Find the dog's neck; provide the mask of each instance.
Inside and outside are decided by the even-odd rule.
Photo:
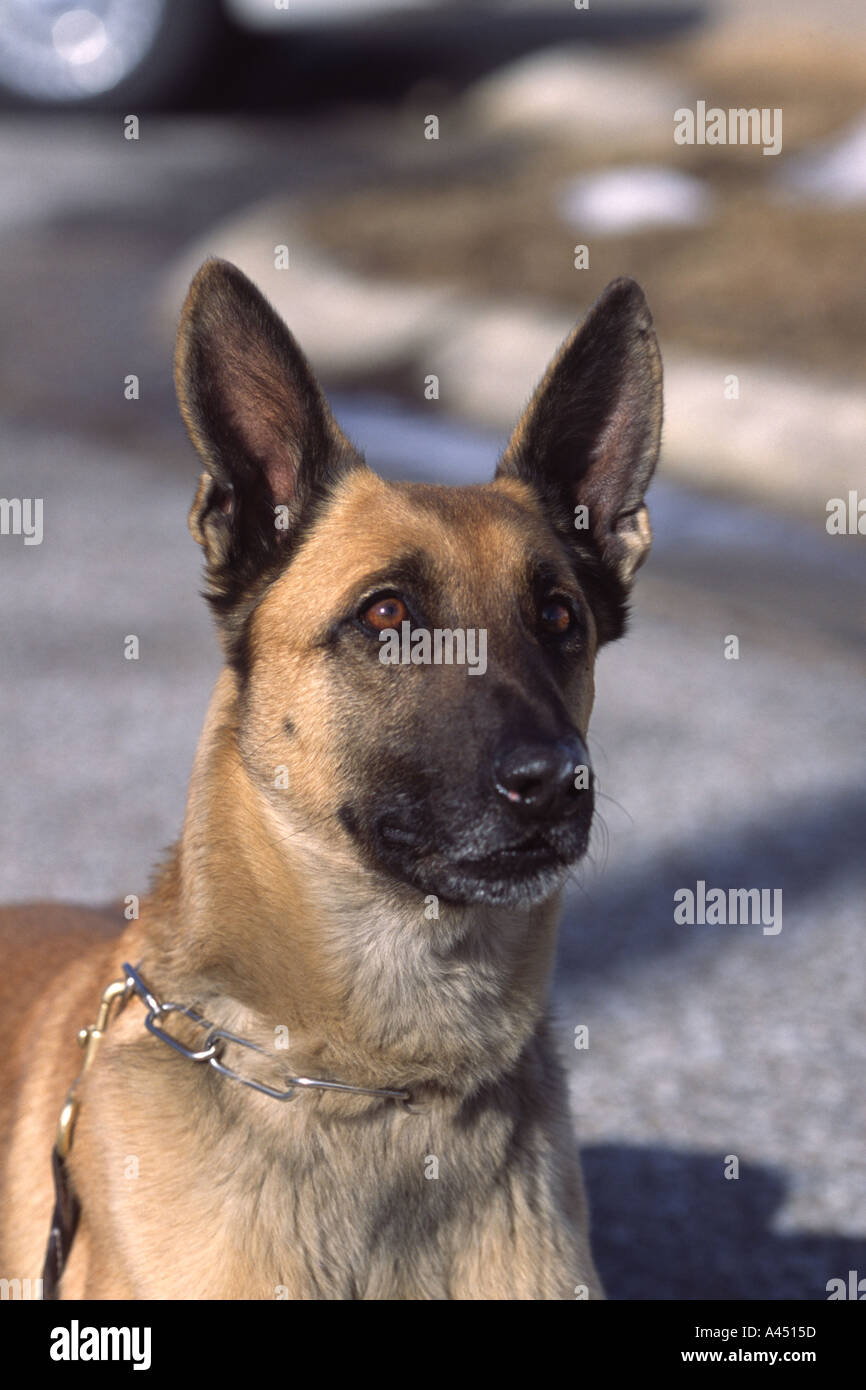
[[[237,746],[237,690],[231,673],[223,672],[212,700],[194,767],[183,836],[150,901],[143,964],[158,972],[156,983],[182,1003],[196,1001],[216,1022],[267,1042],[280,1027],[288,1032],[289,1048],[280,1057],[291,1071],[363,1085],[461,1088],[461,1078],[494,1080],[512,1067],[530,1039],[545,1008],[559,909],[555,899],[533,909],[439,906],[439,917],[426,918],[424,895],[387,881],[361,865],[335,828],[324,833],[288,826],[250,779]]]

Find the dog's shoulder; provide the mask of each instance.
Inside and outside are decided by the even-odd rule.
[[[4,1032],[16,1026],[49,983],[66,968],[72,969],[90,948],[102,945],[119,935],[123,920],[120,911],[109,909],[92,909],[49,902],[8,906],[0,909],[0,951],[3,961],[3,970],[0,976],[0,1026]]]

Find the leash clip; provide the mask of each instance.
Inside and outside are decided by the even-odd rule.
[[[59,1157],[64,1160],[68,1155],[71,1145],[74,1126],[81,1102],[77,1093],[80,1082],[93,1063],[108,1024],[112,1008],[117,1000],[126,996],[128,989],[127,980],[116,980],[108,985],[102,993],[96,1023],[81,1029],[77,1036],[78,1043],[84,1050],[84,1059],[80,1070],[69,1089],[59,1118],[55,1144]]]

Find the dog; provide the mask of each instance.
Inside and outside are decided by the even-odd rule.
[[[180,321],[175,372],[182,417],[204,467],[190,518],[225,656],[195,759],[182,834],[133,920],[120,933],[114,915],[46,904],[3,911],[4,1190],[0,1271],[5,1278],[40,1278],[50,1227],[46,1296],[74,1299],[560,1300],[604,1297],[590,1249],[587,1207],[564,1081],[552,1040],[548,996],[562,887],[587,847],[594,807],[587,741],[597,649],[624,633],[631,582],[652,541],[644,497],[658,459],[662,395],[660,355],[643,291],[628,278],[610,284],[552,361],[488,484],[460,487],[383,482],[340,431],[308,362],[276,312],[237,267],[214,259],[193,280]],[[471,670],[454,635],[486,633],[485,669]],[[408,640],[396,661],[382,655],[397,635]],[[80,1029],[85,1069],[72,1043]]]

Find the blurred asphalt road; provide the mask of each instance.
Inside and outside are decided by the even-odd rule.
[[[661,481],[654,490],[657,548],[639,580],[631,636],[601,656],[591,747],[603,794],[593,862],[576,873],[564,929],[556,998],[594,1210],[597,1254],[613,1298],[824,1298],[827,1279],[866,1269],[866,993],[863,986],[865,680],[863,543],[675,491]],[[0,304],[0,496],[44,497],[45,537],[41,547],[2,537],[1,898],[57,896],[94,903],[144,889],[151,864],[179,829],[189,768],[219,658],[199,588],[199,558],[185,527],[197,469],[170,408],[168,347],[151,332],[150,306],[168,260],[216,217],[288,179],[298,188],[369,175],[374,157],[359,165],[361,141],[319,130],[291,140],[267,124],[201,126],[202,141],[166,121],[141,148],[133,177],[123,147],[92,139],[85,123],[47,131],[36,120],[0,130]],[[396,414],[387,402],[338,401],[338,415],[373,463],[405,476],[481,479],[491,471],[498,441],[465,435],[438,416]],[[770,937],[757,926],[676,926],[672,894],[701,880],[709,886],[783,889],[783,931]],[[123,402],[121,378],[130,370],[142,374],[142,401]],[[124,661],[123,638],[139,635],[141,660]],[[739,636],[740,660],[723,659],[723,638]],[[739,1180],[723,1179],[725,1156],[740,1158]],[[589,1050],[570,1046],[579,1024],[589,1026]]]

